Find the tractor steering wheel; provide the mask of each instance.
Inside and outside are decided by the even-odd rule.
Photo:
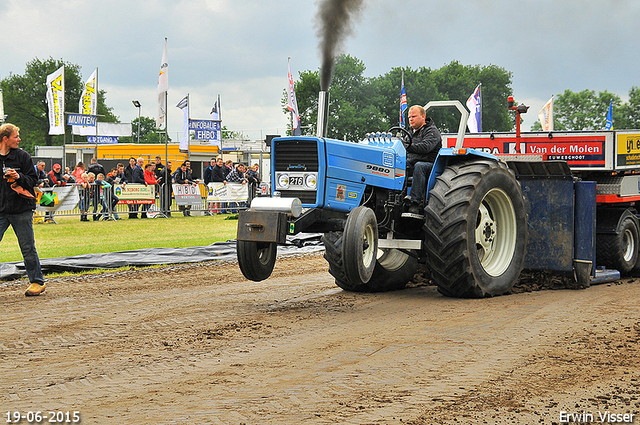
[[[397,130],[401,132],[402,133],[401,140],[406,149],[407,148],[411,145],[411,135],[408,130],[404,128],[399,126],[397,126],[390,128],[387,132],[387,133],[391,133]]]

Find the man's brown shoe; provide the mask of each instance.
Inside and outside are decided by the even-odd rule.
[[[25,291],[25,296],[37,296],[44,292],[46,288],[46,284],[31,283],[26,292]]]

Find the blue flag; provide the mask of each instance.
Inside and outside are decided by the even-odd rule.
[[[613,130],[613,126],[612,107],[612,103],[613,101],[611,100],[609,108],[606,119],[606,123],[605,130]]]
[[[405,122],[404,113],[406,110],[408,106],[407,105],[407,101],[405,89],[404,84],[404,72],[402,75],[401,91],[400,100],[400,116],[399,123],[401,127],[405,127]]]

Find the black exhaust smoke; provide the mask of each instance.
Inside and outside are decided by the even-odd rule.
[[[352,33],[351,23],[352,17],[362,9],[364,0],[324,0],[320,2],[318,14],[319,27],[318,34],[320,38],[320,47],[322,59],[320,82],[322,91],[328,91],[331,81],[336,53],[341,46],[345,37]]]

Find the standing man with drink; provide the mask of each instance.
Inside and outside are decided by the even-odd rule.
[[[0,179],[0,242],[10,224],[17,237],[29,279],[30,285],[25,293],[26,296],[36,296],[44,292],[46,285],[41,269],[40,261],[36,249],[33,228],[33,212],[36,207],[35,195],[33,187],[37,184],[37,175],[34,168],[31,156],[25,151],[18,148],[20,140],[18,127],[8,123],[0,126],[0,162],[2,166],[2,179]]]

